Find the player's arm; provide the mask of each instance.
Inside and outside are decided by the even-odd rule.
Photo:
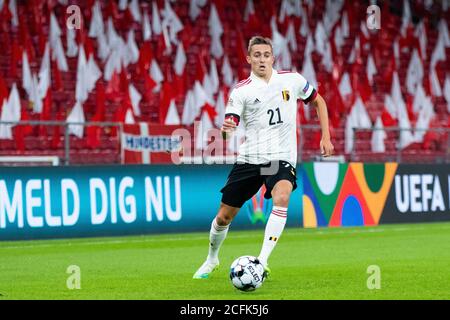
[[[231,137],[232,133],[235,131],[237,126],[239,125],[240,119],[244,106],[242,99],[239,93],[235,88],[231,93],[225,109],[225,118],[222,127],[221,126],[222,138],[225,140]]]
[[[322,137],[320,143],[321,154],[325,157],[327,157],[333,154],[334,148],[333,144],[331,142],[331,138],[330,136],[328,115],[327,106],[325,101],[321,95],[317,93],[315,98],[309,102],[310,106],[315,107],[320,123],[322,133]]]

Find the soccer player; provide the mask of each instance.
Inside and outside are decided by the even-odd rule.
[[[251,66],[251,74],[249,78],[238,83],[231,92],[225,111],[225,119],[221,130],[224,138],[229,138],[241,120],[245,127],[245,140],[239,149],[237,160],[232,169],[225,185],[221,190],[222,198],[219,210],[211,225],[209,253],[206,260],[192,277],[196,279],[206,279],[219,265],[218,252],[227,234],[231,222],[244,203],[254,195],[264,183],[266,187],[265,199],[273,198],[273,208],[266,225],[262,248],[258,258],[269,274],[268,259],[281,235],[286,222],[289,199],[292,191],[296,189],[297,138],[296,133],[297,99],[302,99],[304,103],[315,108],[319,118],[322,134],[320,145],[321,153],[324,157],[332,155],[334,148],[330,139],[327,107],[325,101],[312,85],[299,73],[286,71],[278,71],[273,69],[274,58],[271,40],[260,36],[255,36],[249,40],[247,61]]]

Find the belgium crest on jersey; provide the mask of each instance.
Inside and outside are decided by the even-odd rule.
[[[290,97],[289,92],[289,90],[283,90],[282,92],[282,96],[284,101],[289,101]]]

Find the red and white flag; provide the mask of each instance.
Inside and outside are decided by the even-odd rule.
[[[124,125],[121,141],[122,151],[121,149],[122,163],[146,164],[153,163],[171,163],[171,156],[170,152],[179,148],[180,144],[180,137],[173,135],[174,130],[182,128],[180,126],[172,125],[158,125],[142,122],[129,125]]]

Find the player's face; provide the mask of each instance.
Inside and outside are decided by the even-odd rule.
[[[252,45],[249,55],[247,57],[247,61],[251,66],[252,71],[259,77],[265,77],[272,69],[274,61],[272,50],[270,45],[262,44]]]

